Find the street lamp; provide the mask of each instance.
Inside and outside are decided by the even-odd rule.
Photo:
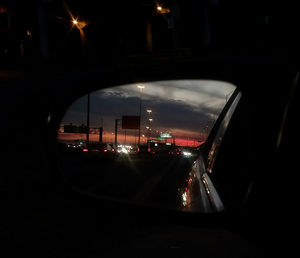
[[[164,7],[161,5],[157,3],[156,8],[157,13],[164,14],[170,13],[171,11],[169,8],[165,7]]]
[[[141,125],[141,115],[142,99],[142,92],[145,87],[144,85],[137,85],[137,89],[138,88],[140,92],[140,96],[139,111],[139,130],[138,141],[138,145],[140,145],[140,141]]]
[[[78,21],[78,19],[73,18],[72,20],[72,24],[77,27],[77,29],[81,31],[87,24],[86,22],[82,21]]]
[[[79,19],[74,17],[70,11],[68,11],[70,15],[71,20],[70,21],[72,25],[72,30],[74,27],[79,30],[80,35],[80,39],[82,46],[82,53],[83,57],[86,57],[87,53],[86,36],[84,30],[83,30],[88,24],[87,22],[80,20]]]

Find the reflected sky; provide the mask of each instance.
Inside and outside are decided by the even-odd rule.
[[[204,138],[224,106],[227,100],[235,89],[234,85],[226,82],[207,80],[174,80],[172,81],[161,81],[130,84],[96,91],[90,94],[90,128],[97,128],[103,126],[105,136],[113,134],[115,119],[119,119],[124,115],[139,115],[140,98],[142,100],[141,125],[142,134],[150,134],[145,127],[150,126],[152,137],[161,132],[170,132],[175,136],[181,138],[191,138],[195,139]],[[73,103],[73,104],[66,113],[61,123],[63,125],[72,123],[76,125],[86,124],[87,100],[87,96],[84,96]],[[136,136],[136,130],[127,130],[127,137]],[[151,117],[153,122],[149,122],[150,115],[146,112],[147,108],[152,110]],[[137,85],[143,85],[143,89],[138,88]]]

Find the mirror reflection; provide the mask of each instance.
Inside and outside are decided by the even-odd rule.
[[[215,210],[211,205],[210,197],[206,195],[214,189],[206,172],[205,163],[201,155],[201,148],[205,142],[216,120],[235,89],[234,85],[226,82],[207,80],[174,80],[131,84],[98,90],[80,98],[70,106],[61,122],[58,132],[58,140],[60,144],[60,165],[64,178],[73,186],[83,192],[104,197],[141,204],[158,206],[189,211],[211,212]],[[221,200],[217,200],[217,208],[222,209]]]

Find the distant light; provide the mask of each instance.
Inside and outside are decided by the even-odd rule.
[[[75,25],[77,29],[81,30],[88,24],[84,21],[79,21],[76,19],[72,19],[73,26],[74,25]]]
[[[83,152],[88,152],[88,149],[83,149]]]
[[[184,151],[183,154],[183,155],[187,157],[191,156],[193,155],[189,152]]]
[[[149,114],[153,111],[151,109],[148,109],[146,110]]]
[[[152,122],[154,120],[151,118],[149,118],[149,121]]]
[[[47,124],[49,124],[51,120],[51,114],[48,114],[47,120]]]
[[[104,152],[107,152],[106,148],[105,150],[104,148]]]
[[[122,153],[128,154],[129,151],[125,148],[123,147],[121,150]]]
[[[160,136],[160,138],[172,138],[172,135],[168,133],[161,133]]]
[[[171,10],[168,8],[166,8],[160,5],[157,5],[156,9],[158,13],[164,14],[169,13],[170,13]]]
[[[26,35],[30,37],[32,36],[32,31],[29,29],[26,30]]]
[[[182,201],[183,206],[186,206],[187,204],[187,195],[185,191],[182,195],[182,199],[183,203]]]
[[[118,145],[117,148],[118,146],[117,152],[122,153],[128,154],[132,149],[132,146],[128,145]]]

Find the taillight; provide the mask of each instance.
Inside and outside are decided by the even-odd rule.
[[[84,152],[88,152],[88,149],[84,148],[83,151]]]

